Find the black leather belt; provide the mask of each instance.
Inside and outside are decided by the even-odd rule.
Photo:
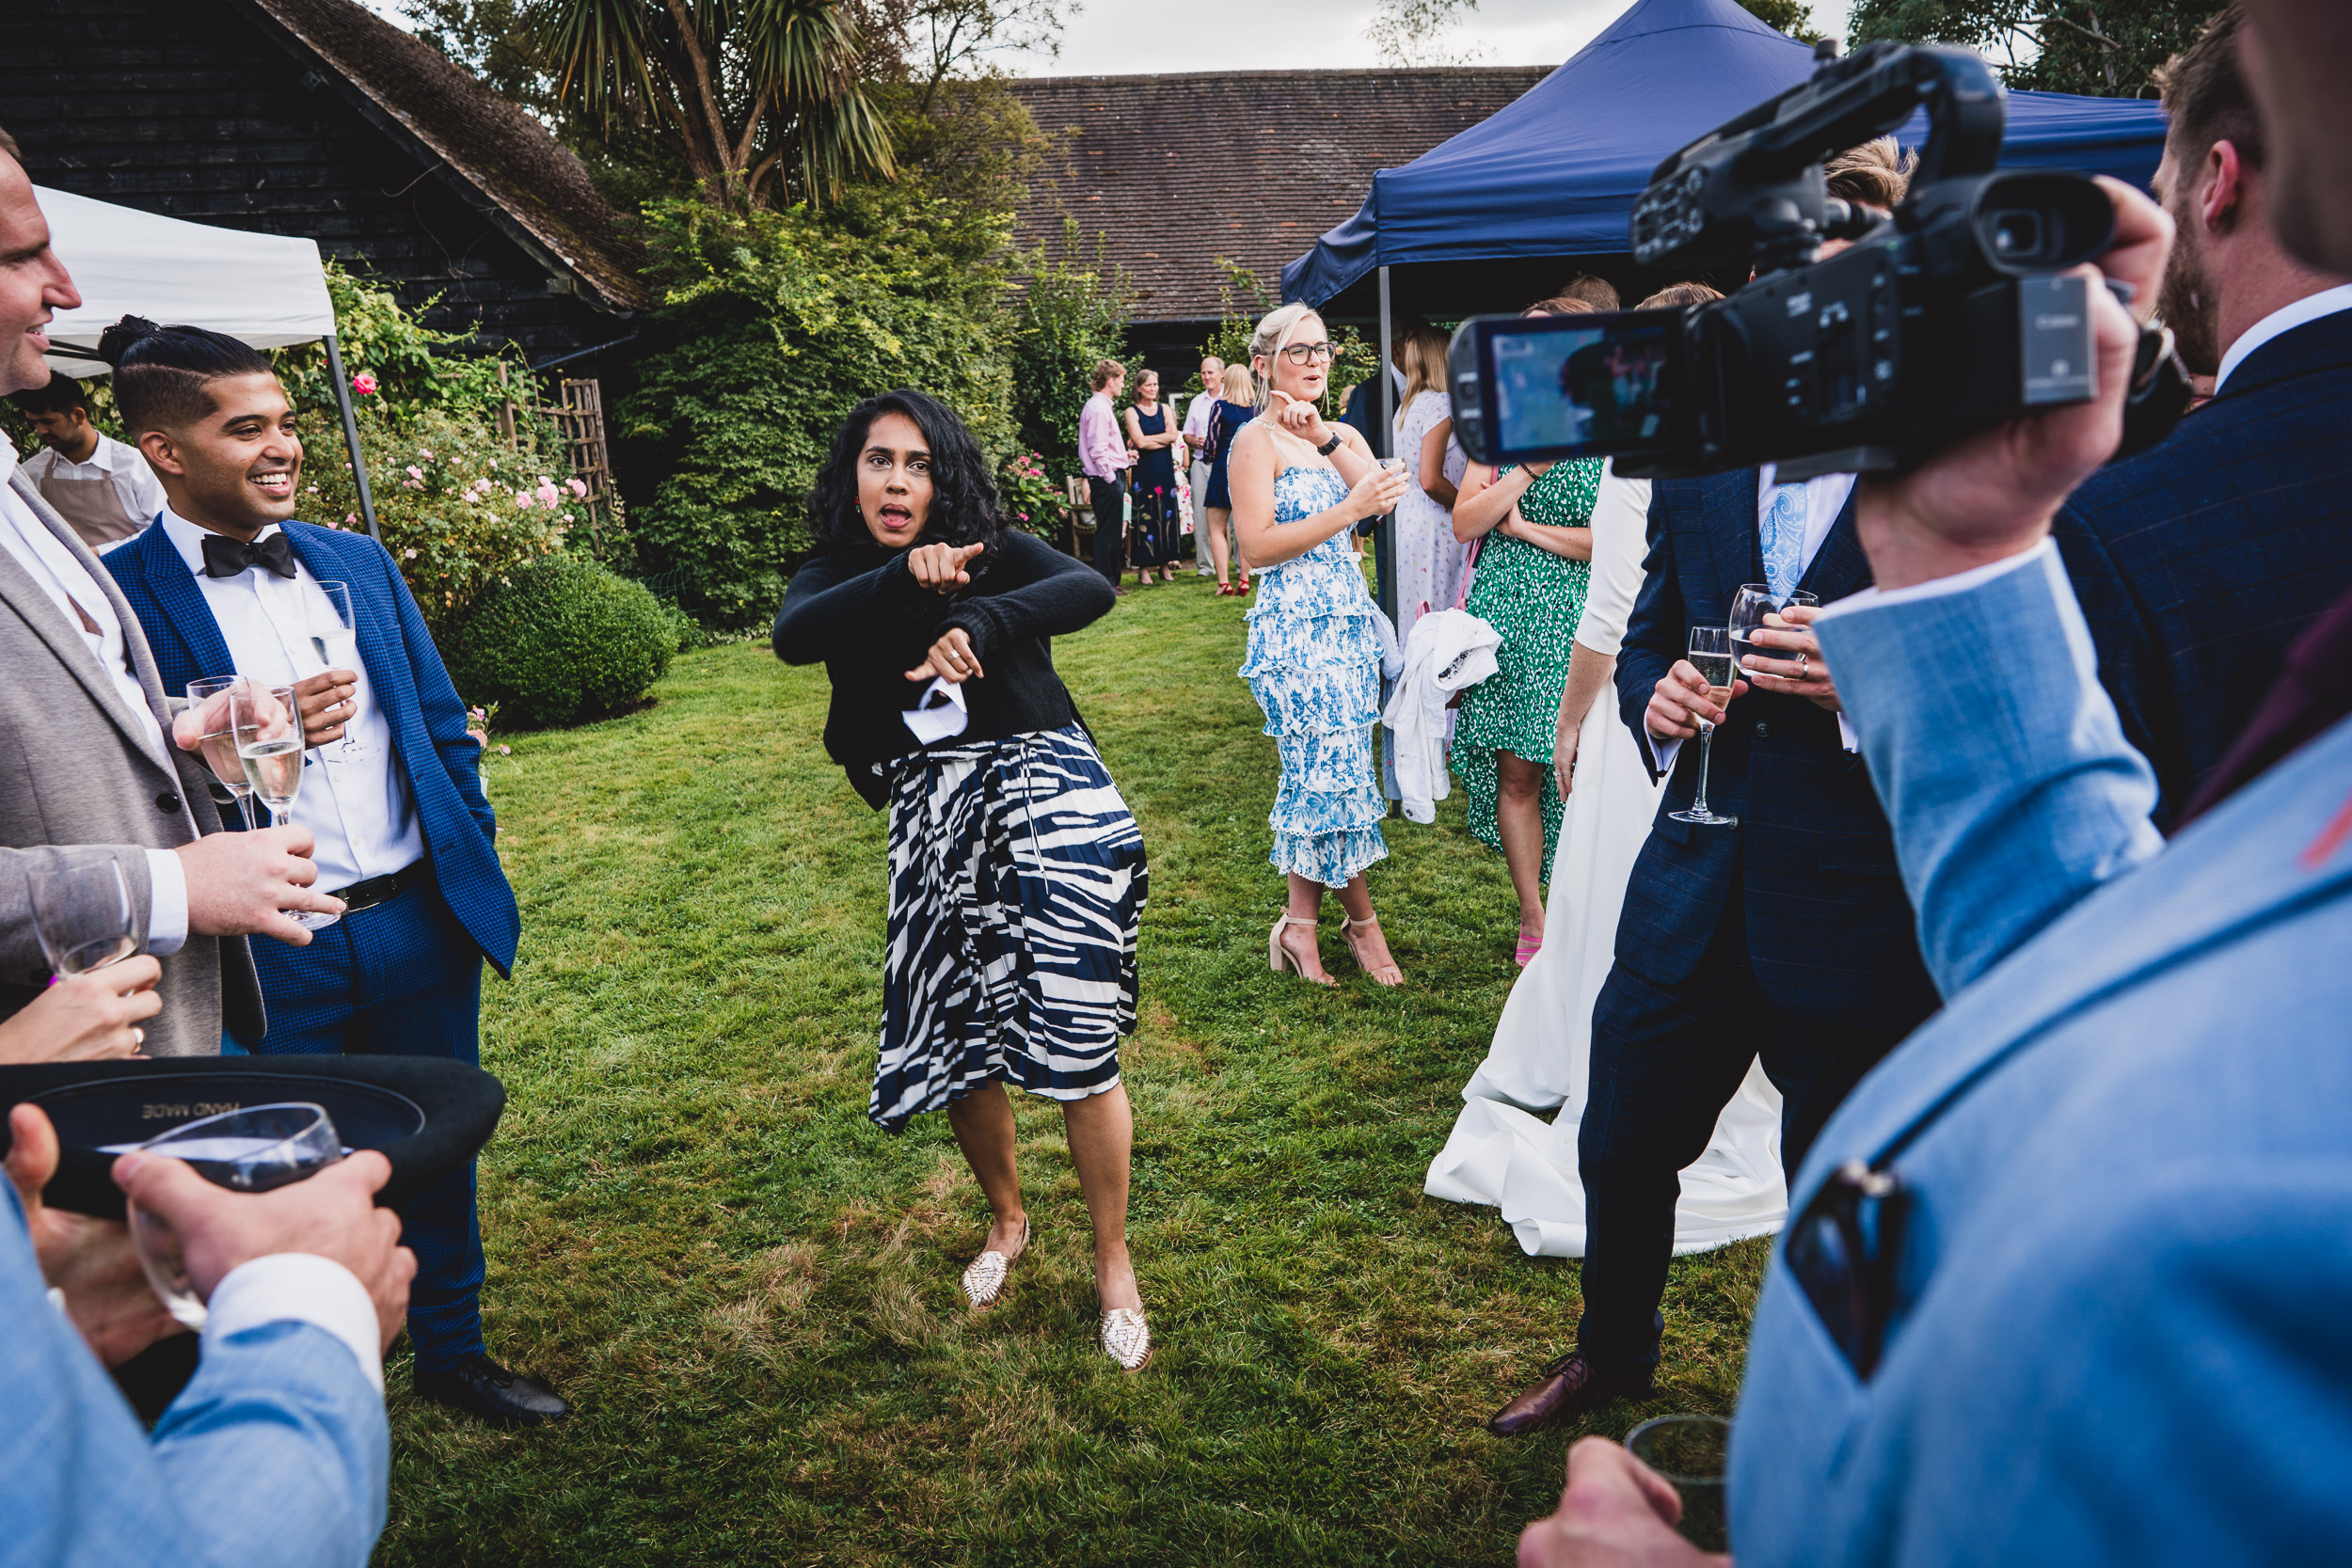
[[[329,895],[344,900],[347,913],[353,913],[388,902],[425,879],[427,863],[421,858],[409,865],[394,873],[367,879],[339,889],[327,890]]]

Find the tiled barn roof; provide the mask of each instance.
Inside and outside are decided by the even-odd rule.
[[[1281,266],[1361,206],[1375,169],[1402,166],[1515,101],[1549,72],[1549,67],[1405,69],[1032,78],[1011,84],[1041,130],[1060,140],[1048,177],[1034,183],[1018,219],[1016,238],[1025,247],[1060,239],[1065,214],[1075,219],[1090,251],[1095,234],[1107,235],[1107,256],[1126,268],[1138,290],[1137,315],[1142,320],[1193,320],[1221,314],[1219,257],[1249,269],[1270,289],[1278,288]]]

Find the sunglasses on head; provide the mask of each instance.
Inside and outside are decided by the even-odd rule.
[[[1822,1324],[1860,1380],[1868,1381],[1880,1361],[1895,1305],[1895,1271],[1911,1196],[1896,1174],[1851,1161],[1832,1175],[1789,1230],[1785,1252],[1786,1262]]]

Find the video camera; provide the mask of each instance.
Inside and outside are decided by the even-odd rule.
[[[1626,477],[1685,477],[1775,462],[1781,478],[1909,467],[1959,436],[2040,408],[2092,399],[2096,358],[2088,279],[2060,274],[2101,254],[2113,234],[2112,202],[2090,178],[2066,172],[1995,169],[2005,124],[2004,91],[1981,58],[1963,49],[1880,41],[1845,59],[1827,57],[1810,79],[1697,139],[1662,162],[1631,213],[1631,253],[1644,267],[1690,274],[1755,268],[1755,279],[1724,299],[1687,309],[1533,318],[1477,316],[1460,325],[1448,354],[1454,428],[1465,452],[1490,465],[1608,454]],[[1822,163],[1828,155],[1893,131],[1924,103],[1931,132],[1905,200],[1890,217],[1827,196]],[[2142,344],[2141,372],[2170,356],[2161,341]],[[1852,239],[1842,253],[1818,261],[1823,241]]]

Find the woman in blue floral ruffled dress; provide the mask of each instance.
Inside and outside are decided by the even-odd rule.
[[[1379,985],[1404,983],[1375,914],[1364,871],[1387,853],[1379,824],[1387,809],[1377,783],[1373,727],[1378,718],[1381,651],[1377,616],[1351,540],[1354,525],[1393,510],[1407,483],[1401,468],[1381,468],[1358,432],[1323,420],[1316,404],[1325,393],[1333,352],[1320,317],[1301,304],[1277,309],[1259,324],[1250,345],[1261,411],[1234,438],[1228,462],[1232,516],[1242,558],[1261,577],[1242,670],[1278,743],[1282,774],[1272,814],[1272,863],[1288,875],[1288,905],[1269,934],[1269,967],[1329,986],[1314,935],[1326,888],[1336,890],[1344,912],[1343,933],[1359,966]]]

